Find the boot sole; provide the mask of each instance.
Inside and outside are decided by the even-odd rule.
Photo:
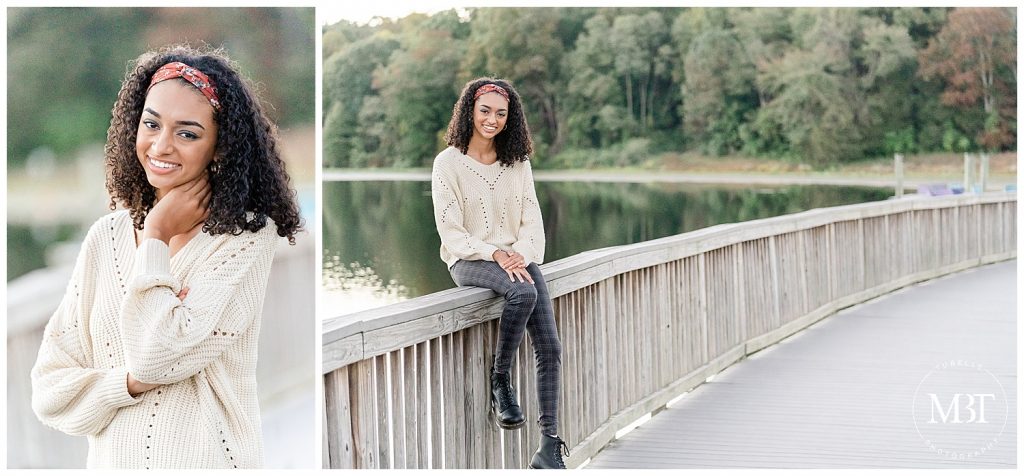
[[[517,424],[503,424],[500,420],[494,419],[495,423],[501,428],[507,430],[516,430],[521,428],[525,425],[525,421],[521,422]]]
[[[522,428],[525,424],[525,419],[518,423],[511,424],[502,422],[499,418],[496,410],[492,402],[490,413],[491,418],[499,428],[507,430],[514,430]]]

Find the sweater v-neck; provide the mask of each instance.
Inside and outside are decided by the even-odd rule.
[[[200,230],[181,247],[172,254],[169,254],[169,259],[173,262],[188,249],[203,236],[207,234]],[[137,250],[141,244],[140,240],[140,236],[136,234],[136,230],[132,225],[129,218],[129,223],[128,230],[131,236],[131,242],[135,244],[133,251]]]
[[[456,149],[464,158],[469,160],[474,164],[481,167],[488,168],[492,168],[500,165],[500,161],[496,159],[493,163],[487,164],[483,163],[471,156]]]

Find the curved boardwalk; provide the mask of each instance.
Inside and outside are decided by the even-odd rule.
[[[930,468],[934,467],[1014,468],[1016,459],[1016,259],[976,268],[909,287],[844,310],[723,371],[597,454],[585,468],[711,468],[734,467],[783,468]],[[985,454],[960,462],[929,449],[915,427],[913,402],[923,380],[925,386],[946,382],[944,390],[970,392],[971,384],[953,383],[949,377],[971,379],[983,373],[962,367],[960,374],[928,373],[942,362],[952,360],[975,362],[988,369],[1005,390],[1010,414],[989,411],[988,418],[1006,422],[1000,438]],[[987,425],[947,424],[942,430],[949,447],[977,442],[979,433],[993,431],[991,420]],[[974,379],[974,389],[992,383]]]

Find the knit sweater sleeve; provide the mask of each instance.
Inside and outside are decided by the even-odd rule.
[[[101,369],[94,366],[88,320],[95,296],[95,262],[97,226],[93,225],[89,232],[78,257],[63,299],[45,327],[43,338],[36,361],[31,371],[32,397],[32,408],[37,417],[46,425],[71,435],[96,435],[107,427],[120,408],[138,403],[141,399],[131,397],[127,389],[127,369],[123,367]]]
[[[461,198],[455,173],[445,159],[439,156],[433,163],[431,192],[433,203],[435,223],[438,233],[443,244],[452,255],[462,260],[482,260],[493,261],[493,254],[499,248],[485,242],[469,233],[464,224],[464,217]]]
[[[519,231],[516,242],[512,245],[513,250],[522,255],[528,263],[532,262],[539,264],[543,263],[546,243],[540,206],[537,195],[532,172],[532,167],[529,160],[523,162],[524,168],[524,193]]]
[[[170,272],[169,248],[163,241],[147,238],[138,247],[126,297],[122,304],[121,321],[127,366],[131,375],[143,383],[170,384],[189,378],[205,368],[241,337],[259,314],[277,240],[271,224],[256,233],[241,235],[227,240],[211,255],[200,263],[191,283],[180,283]],[[190,289],[184,301],[178,298],[177,292],[185,285]]]

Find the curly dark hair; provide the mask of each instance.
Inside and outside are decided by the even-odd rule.
[[[497,159],[505,166],[511,166],[517,161],[525,161],[533,151],[533,145],[520,97],[512,85],[506,80],[484,77],[466,83],[453,109],[453,113],[444,138],[447,144],[456,148],[465,154],[473,134],[473,117],[475,100],[474,95],[479,88],[487,84],[495,84],[505,89],[509,95],[509,108],[505,128],[494,137],[497,154]]]
[[[277,225],[277,234],[293,244],[302,224],[294,191],[279,152],[276,126],[268,119],[252,86],[239,75],[237,66],[228,58],[222,49],[195,49],[187,45],[173,45],[142,54],[130,64],[113,108],[105,146],[106,186],[111,198],[110,208],[115,209],[118,202],[130,212],[135,228],[142,229],[146,216],[155,204],[156,195],[137,156],[136,149],[137,130],[152,76],[162,66],[171,62],[183,62],[205,73],[215,86],[221,107],[213,113],[218,129],[215,151],[217,167],[208,168],[208,178],[212,193],[209,206],[209,215],[201,228],[205,233],[238,235],[245,231],[255,232],[267,226],[267,216]]]

